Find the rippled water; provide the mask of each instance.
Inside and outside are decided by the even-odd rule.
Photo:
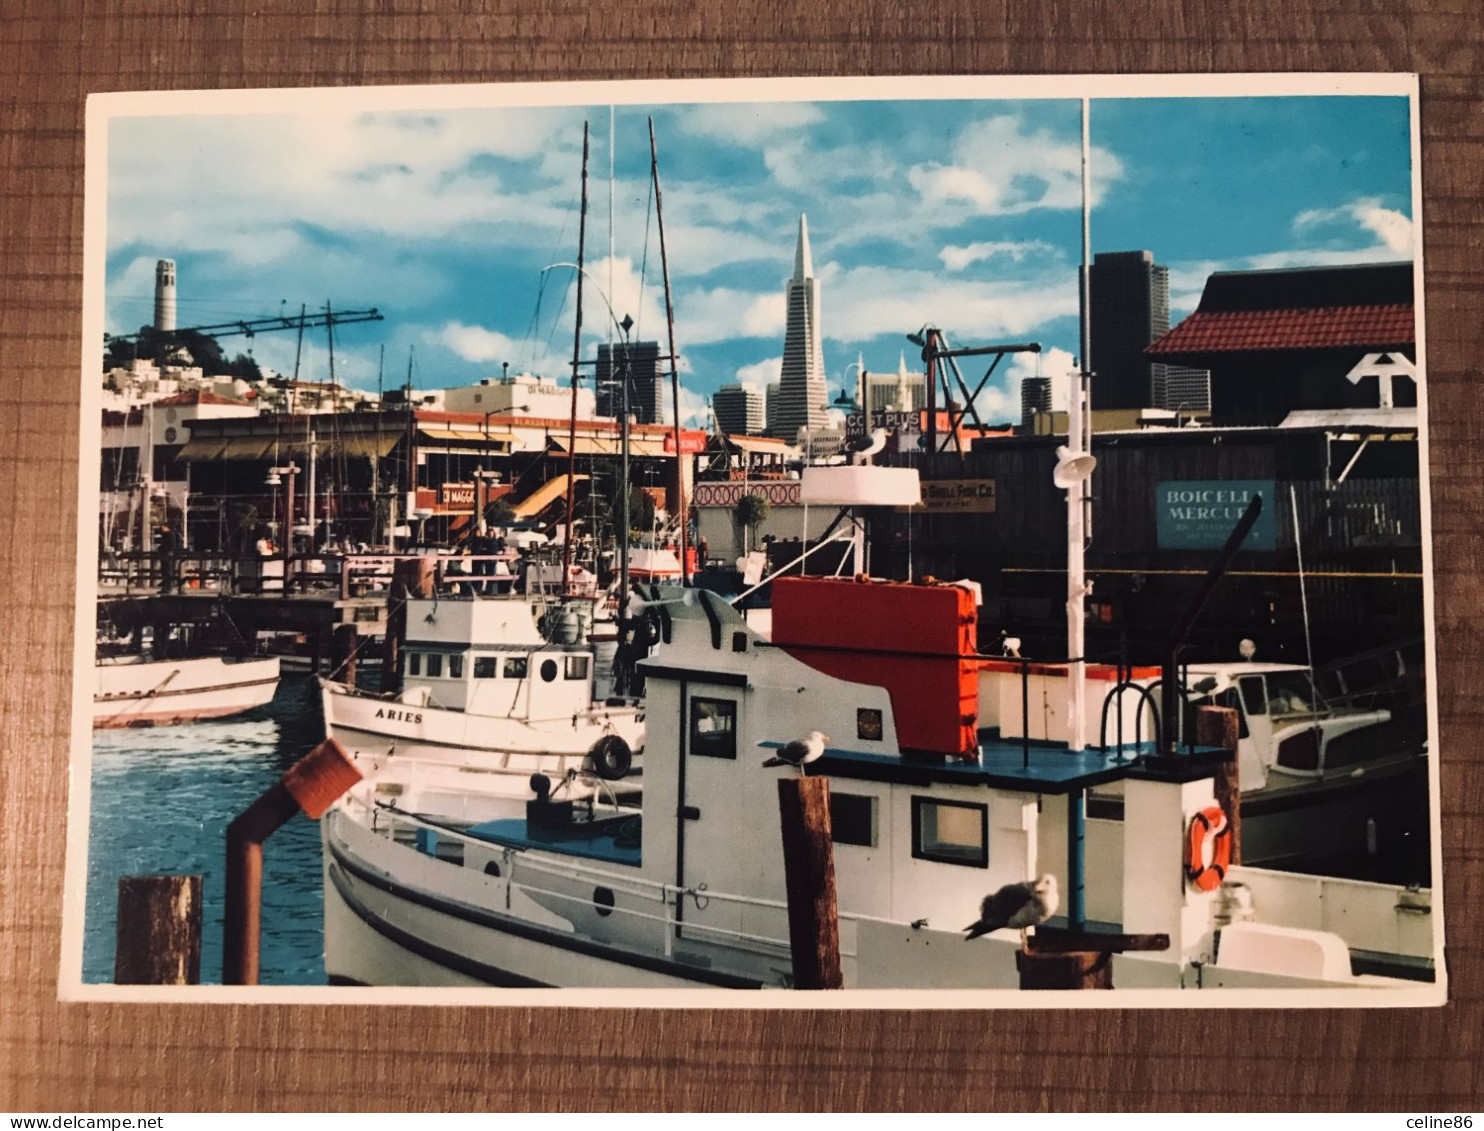
[[[202,873],[204,895],[201,982],[220,983],[221,969],[226,825],[324,736],[315,680],[305,675],[285,675],[270,706],[232,719],[147,729],[94,732],[83,981],[113,981],[118,878],[127,875]],[[264,984],[324,984],[319,825],[300,815],[271,836],[264,848],[260,981]]]

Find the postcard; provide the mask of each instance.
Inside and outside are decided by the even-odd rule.
[[[89,99],[74,736],[60,994],[67,1000],[832,1008],[1381,1007],[1445,1002],[1424,350],[1417,80],[1408,74],[755,80],[109,94]]]

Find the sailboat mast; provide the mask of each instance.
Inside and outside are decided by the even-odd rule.
[[[1085,614],[1087,590],[1085,571],[1086,529],[1090,484],[1086,476],[1069,484],[1067,491],[1067,643],[1069,663],[1068,748],[1078,753],[1086,747],[1086,720]],[[1072,372],[1068,417],[1068,451],[1071,458],[1085,454],[1090,446],[1089,412],[1086,400],[1090,339],[1089,101],[1083,98],[1081,112],[1082,240],[1080,349],[1083,355]]]
[[[689,587],[690,575],[688,564],[688,509],[685,494],[684,465],[681,438],[681,421],[679,401],[677,353],[675,339],[673,307],[663,222],[662,197],[658,168],[654,125],[652,117],[648,120],[651,146],[651,166],[655,197],[656,219],[660,245],[668,334],[676,468],[676,508],[679,520],[680,566],[682,584]]]
[[[571,383],[572,387],[568,445],[568,464],[565,505],[566,530],[563,545],[563,568],[562,589],[563,595],[571,595],[571,581],[572,545],[574,532],[575,451],[582,315],[585,245],[585,232],[588,198],[589,125],[584,122],[578,255],[577,264],[575,317]]]

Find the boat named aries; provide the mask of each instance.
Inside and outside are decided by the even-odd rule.
[[[786,988],[793,985],[777,778],[800,771],[762,766],[774,749],[815,729],[833,737],[806,773],[828,775],[843,978],[846,988],[1018,988],[1021,933],[1006,927],[964,944],[985,894],[1046,874],[1057,876],[1070,931],[1167,938],[1167,948],[1113,954],[1111,979],[1119,989],[1205,990],[1253,988],[1364,990],[1373,1002],[1434,977],[1435,942],[1429,891],[1225,865],[1224,819],[1212,779],[1226,752],[1202,748],[1169,757],[1152,747],[1072,751],[1065,744],[1004,741],[980,730],[976,602],[964,586],[785,577],[774,583],[772,638],[762,637],[720,596],[696,589],[664,591],[662,641],[645,664],[648,734],[641,810],[591,797],[573,802],[537,780],[537,796],[520,815],[471,768],[392,756],[323,820],[326,967],[332,982],[377,985]],[[1088,792],[1120,782],[1125,820],[1085,822]]]
[[[518,810],[531,795],[528,779],[533,771],[563,777],[583,770],[613,781],[633,773],[645,742],[643,705],[630,698],[599,698],[595,693],[598,659],[576,605],[523,597],[440,596],[407,600],[406,638],[401,650],[401,691],[390,695],[374,695],[328,679],[321,682],[326,730],[369,771],[389,756],[475,767],[503,777]]]

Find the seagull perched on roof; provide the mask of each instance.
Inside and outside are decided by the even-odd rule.
[[[979,920],[964,929],[969,932],[966,941],[1005,927],[1021,929],[1023,946],[1027,928],[1043,923],[1055,913],[1059,900],[1058,884],[1054,875],[1046,874],[1036,881],[1007,885],[983,899]]]
[[[871,462],[874,456],[883,450],[886,444],[888,434],[886,428],[876,428],[871,433],[849,439],[844,445],[844,450],[850,454],[850,463],[855,464],[866,464]]]
[[[805,738],[789,742],[763,763],[764,768],[787,765],[796,767],[802,777],[804,773],[804,766],[813,762],[820,758],[824,752],[825,744],[831,740],[830,736],[814,729]]]

